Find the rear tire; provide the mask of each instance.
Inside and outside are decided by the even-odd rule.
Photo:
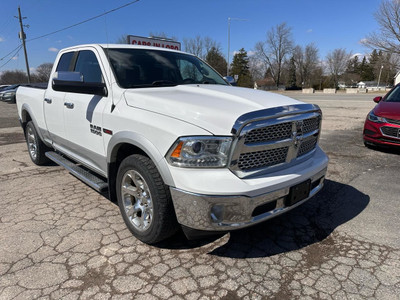
[[[127,226],[136,238],[148,244],[154,244],[171,236],[178,230],[179,226],[177,222],[170,193],[168,188],[164,183],[154,163],[147,157],[135,154],[125,158],[120,165],[117,176],[116,185],[116,189],[119,207],[123,218]]]
[[[29,121],[26,126],[25,131],[25,136],[28,148],[28,151],[31,159],[34,164],[39,165],[43,165],[49,162],[49,159],[45,156],[45,152],[49,151],[49,149],[43,142],[38,134],[34,125],[32,121]]]

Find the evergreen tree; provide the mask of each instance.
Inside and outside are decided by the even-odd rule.
[[[378,62],[380,59],[380,54],[379,56],[378,51],[374,49],[371,54],[369,58],[369,61],[370,65],[375,66]]]
[[[225,59],[218,48],[214,47],[212,47],[208,52],[205,60],[218,72],[222,75],[226,75],[227,67],[227,63]]]
[[[288,75],[289,76],[288,81],[288,89],[297,89],[297,87],[296,80],[297,82],[296,75],[296,67],[295,60],[294,56],[292,56],[289,62],[289,66]]]
[[[349,60],[349,61],[346,72],[348,73],[355,74],[359,74],[360,70],[360,65],[359,61],[358,56],[354,56],[353,59]]]
[[[346,84],[348,86],[355,87],[358,82],[359,82],[361,77],[360,74],[360,63],[358,57],[359,56],[354,56],[353,58],[348,61],[348,65],[347,66],[346,71],[342,78]]]
[[[378,80],[378,78],[381,66],[384,58],[383,59],[383,55],[382,51],[378,51],[374,49],[371,54],[369,60],[369,66],[372,71],[373,77],[375,77],[371,80]]]
[[[234,75],[238,75],[238,79],[237,84],[238,86],[247,87],[251,87],[253,86],[253,82],[249,71],[249,59],[246,52],[243,47],[239,52],[234,55],[232,64],[231,65],[231,74]]]
[[[359,70],[360,78],[363,81],[373,81],[374,79],[374,73],[370,63],[367,62],[366,57],[364,57],[360,66],[360,72]]]

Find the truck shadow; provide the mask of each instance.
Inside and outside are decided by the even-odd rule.
[[[326,239],[338,226],[351,220],[363,211],[367,206],[370,200],[369,196],[362,193],[351,186],[330,180],[326,180],[324,189],[317,195],[302,205],[285,214],[265,222],[249,228],[231,232],[229,239],[226,243],[210,251],[209,254],[217,256],[235,258],[248,258],[265,257],[300,249]],[[193,241],[187,241],[183,236],[179,234],[156,246],[161,248],[178,249],[189,249],[203,246],[207,243],[214,243],[220,236],[205,240]]]

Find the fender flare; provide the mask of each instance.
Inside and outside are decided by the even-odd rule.
[[[24,124],[28,122],[27,121],[26,115],[29,114],[30,117],[40,138],[44,143],[45,141],[41,128],[39,127],[35,117],[32,112],[29,105],[25,103],[24,103],[21,108],[21,112],[20,119],[21,126],[23,129],[25,134],[25,128]]]
[[[107,163],[109,164],[115,162],[118,148],[118,145],[123,144],[129,144],[134,146],[140,149],[153,161],[161,176],[165,184],[169,186],[174,186],[174,182],[170,171],[166,161],[163,156],[151,141],[150,141],[142,135],[134,132],[125,131],[121,131],[113,135],[111,139],[108,144],[107,151]]]

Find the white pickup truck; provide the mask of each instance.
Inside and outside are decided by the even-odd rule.
[[[304,103],[277,94],[231,86],[207,64],[195,56],[182,52],[159,48],[125,45],[101,45],[93,44],[62,49],[57,56],[47,88],[20,87],[16,94],[19,117],[25,134],[30,156],[34,164],[42,165],[49,159],[63,166],[94,189],[101,191],[108,189],[110,199],[117,202],[126,225],[137,238],[147,243],[155,243],[173,235],[181,226],[188,238],[205,233],[230,231],[259,223],[285,212],[305,202],[322,188],[329,158],[318,146],[322,115],[318,106]]]

